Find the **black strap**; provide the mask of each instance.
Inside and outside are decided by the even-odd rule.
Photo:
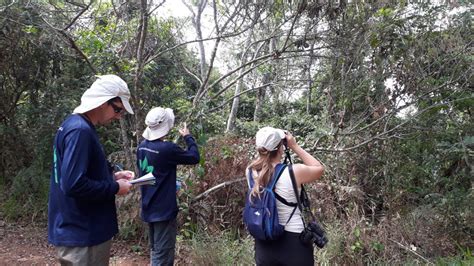
[[[285,152],[286,156],[285,159],[285,163],[289,162],[288,167],[289,173],[292,183],[295,194],[296,200],[297,198],[298,207],[300,210],[303,223],[304,227],[306,227],[306,225],[304,217],[304,212],[306,212],[310,214],[312,220],[315,221],[315,217],[311,210],[310,206],[310,202],[305,189],[303,185],[302,184],[300,185],[301,189],[300,195],[298,195],[297,184],[292,166],[292,162],[290,154],[289,149],[286,145],[285,148]]]
[[[288,167],[290,178],[292,182],[293,187],[296,199],[297,199],[297,204],[299,209],[300,209],[303,226],[306,227],[306,225],[303,213],[303,206],[302,206],[300,197],[298,194],[297,184],[296,181],[293,170],[292,165],[293,164],[289,164]],[[301,193],[303,193],[304,189],[303,185],[301,185]],[[290,161],[291,163],[291,158]]]
[[[306,224],[304,218],[303,211],[303,207],[301,203],[300,197],[298,194],[297,184],[292,166],[292,161],[290,153],[290,151],[287,145],[285,145],[285,158],[284,163],[288,164],[288,168],[290,177],[297,202],[297,206],[300,210],[303,226],[306,227]],[[305,193],[303,184],[302,186],[301,184],[301,193]],[[294,212],[297,209],[295,208]]]
[[[289,202],[274,191],[275,198],[285,205],[292,207],[296,207],[298,206],[297,203],[291,202]]]
[[[292,212],[289,217],[285,225],[290,221],[295,212],[298,207],[298,204],[293,202],[289,202],[274,191],[275,198],[279,201],[285,205],[292,207],[294,207]]]
[[[302,206],[305,211],[310,214],[312,221],[316,221],[316,218],[311,210],[309,197],[308,196],[306,191],[303,186],[302,189],[300,197]]]
[[[288,219],[285,224],[285,226],[288,224],[295,212],[298,205],[296,203],[290,202],[289,202],[278,194],[275,190],[276,184],[281,176],[283,172],[287,166],[285,163],[280,172],[275,182],[275,186],[273,188],[273,192],[275,196],[275,198],[285,205],[292,207],[294,207],[294,208]],[[290,166],[289,164],[288,166]]]
[[[297,205],[301,212],[303,211],[303,208],[301,202],[300,196],[298,195],[297,184],[294,174],[293,168],[291,163],[288,167],[290,178],[292,182],[293,189],[295,193],[295,196],[297,200]],[[302,185],[301,187],[301,190],[304,189]]]
[[[285,225],[286,226],[289,222],[294,214],[297,208],[297,207],[296,205],[293,209],[293,210],[288,219]]]
[[[286,154],[284,162],[286,164],[288,164],[288,168],[290,177],[295,195],[295,196],[297,200],[297,205],[301,212],[303,211],[303,208],[301,202],[299,194],[298,196],[297,184],[292,166],[293,165],[292,162],[289,150],[289,149],[285,144],[285,154]],[[301,190],[303,193],[304,188],[302,184],[301,186]]]

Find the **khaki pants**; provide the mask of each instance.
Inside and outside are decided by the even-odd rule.
[[[93,266],[109,265],[110,252],[112,240],[107,241],[102,243],[94,246],[86,247],[65,247],[61,246],[57,247],[58,257],[59,262],[63,266],[82,266],[95,265]]]

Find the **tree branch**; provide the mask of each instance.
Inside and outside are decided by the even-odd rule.
[[[219,96],[233,85],[240,79],[247,74],[252,71],[259,66],[271,60],[271,58],[269,58],[265,60],[260,62],[257,64],[251,67],[245,71],[240,75],[233,80],[222,89],[214,95],[212,99],[214,99]],[[207,91],[208,91],[210,87],[206,90]]]
[[[147,13],[147,16],[149,16],[156,10],[163,5],[166,1],[167,0],[164,0],[160,3],[154,8]]]
[[[452,84],[454,84],[460,79],[458,79],[443,84],[421,95],[416,99],[415,100],[398,107],[387,113],[382,116],[371,123],[357,130],[354,129],[364,121],[366,120],[365,117],[358,123],[349,130],[347,131],[349,132],[343,132],[339,134],[342,135],[351,135],[356,134],[371,127],[380,122],[386,118],[394,115],[400,111],[412,105],[418,101],[423,97],[441,89]],[[382,104],[382,105],[386,106],[385,105],[389,100]],[[373,111],[368,115],[371,115],[375,112]]]
[[[409,248],[394,240],[390,239],[389,240],[397,244],[404,249],[414,254],[418,257],[425,261],[426,262],[431,265],[433,265],[433,263],[419,254],[413,250]]]
[[[191,200],[191,204],[193,204],[202,199],[212,192],[213,192],[221,188],[223,188],[232,184],[244,181],[246,180],[246,177],[242,177],[240,178],[235,180],[229,181],[224,182],[209,189],[198,195]]]
[[[69,36],[67,32],[61,29],[57,28],[52,25],[44,18],[40,15],[40,18],[51,28],[62,35],[62,36],[66,38],[71,46],[79,55],[81,57],[85,60],[88,66],[92,71],[95,75],[97,72],[97,71],[88,58],[76,44],[74,40],[73,40],[71,36]]]
[[[197,80],[200,84],[201,86],[203,82],[202,81],[197,75],[193,73],[183,64],[181,64],[183,68],[186,72]]]
[[[210,114],[211,113],[227,104],[233,100],[233,99],[238,97],[248,92],[259,89],[266,87],[273,84],[274,83],[267,83],[260,86],[251,88],[241,92],[234,96],[230,98],[220,105],[209,110]]]
[[[418,112],[414,115],[412,116],[402,123],[399,124],[389,130],[387,130],[376,135],[354,146],[346,148],[336,149],[326,149],[318,148],[317,149],[315,145],[313,145],[312,149],[316,151],[337,152],[344,152],[354,150],[373,141],[377,140],[382,139],[383,136],[387,135],[392,132],[401,127],[412,121],[413,119],[430,110],[437,107],[444,106],[450,106],[448,105],[455,102],[462,101],[472,99],[474,99],[474,96],[470,96],[472,97],[467,97],[453,100],[448,102],[436,104],[430,106]],[[383,139],[388,139],[393,137],[395,136],[389,136]]]
[[[64,32],[68,30],[79,18],[82,14],[88,10],[91,5],[92,5],[93,1],[90,1],[90,2],[87,6],[83,7],[83,8],[76,16],[67,26],[62,29],[63,32],[64,30]]]

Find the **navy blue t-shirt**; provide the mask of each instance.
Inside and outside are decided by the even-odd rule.
[[[198,148],[193,137],[189,134],[184,137],[188,150],[184,150],[174,143],[166,141],[158,140],[151,141],[145,140],[141,142],[137,150],[137,162],[139,170],[139,177],[152,172],[156,179],[155,185],[145,185],[141,187],[142,197],[142,208],[141,217],[146,222],[152,222],[165,221],[173,219],[177,216],[178,210],[176,196],[176,173],[177,165],[182,164],[189,165],[198,163],[200,159]]]
[[[107,162],[106,157],[93,124],[80,115],[74,114],[67,117],[57,132],[54,140],[53,153],[53,164],[50,187],[48,211],[48,241],[52,244],[58,246],[93,246],[104,242],[112,238],[118,231],[115,201],[115,195],[118,191],[119,185],[115,180]]]

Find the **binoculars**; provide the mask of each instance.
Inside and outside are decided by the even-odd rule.
[[[317,247],[322,248],[327,244],[328,240],[322,228],[315,221],[311,221],[305,228],[301,233],[300,235],[300,239],[303,243],[310,244],[314,243]]]

